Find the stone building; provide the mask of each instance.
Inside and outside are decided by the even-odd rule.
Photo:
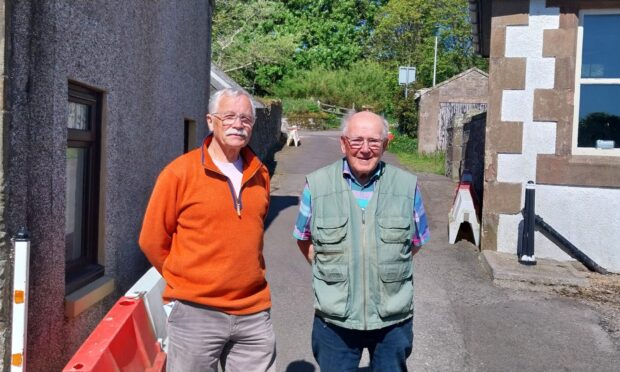
[[[489,88],[485,158],[482,248],[513,253],[518,249],[525,185],[530,179],[536,183],[536,213],[572,243],[605,269],[620,273],[620,230],[617,225],[620,220],[620,47],[620,0],[470,0],[477,46],[481,54],[490,57]],[[556,244],[537,231],[535,238],[536,256],[565,260],[570,258]]]
[[[416,94],[419,100],[418,125],[418,153],[432,153],[438,150],[442,151],[446,150],[447,138],[447,129],[454,117],[466,113],[471,110],[479,110],[484,111],[486,107],[488,91],[488,74],[476,68],[471,68],[430,88],[419,90]]]
[[[31,239],[30,281],[26,363],[30,371],[59,371],[115,301],[149,266],[137,244],[143,214],[156,177],[165,164],[196,144],[205,134],[204,116],[209,98],[210,40],[212,1],[200,0],[173,2],[158,0],[119,1],[21,0],[0,2],[2,91],[0,171],[0,289],[0,370],[9,370],[10,352],[12,281],[12,247],[10,239],[22,227],[28,228]]]

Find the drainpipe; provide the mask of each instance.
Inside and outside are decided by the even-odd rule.
[[[11,352],[11,372],[24,371],[26,363],[26,343],[27,337],[28,303],[29,262],[30,254],[30,238],[26,228],[21,228],[13,240],[14,248],[13,300],[12,309],[12,329]]]

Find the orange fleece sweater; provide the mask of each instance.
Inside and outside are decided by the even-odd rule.
[[[150,262],[162,275],[167,283],[163,296],[166,301],[177,299],[205,305],[230,314],[239,315],[256,313],[271,307],[270,290],[265,277],[265,265],[262,252],[264,223],[269,203],[270,182],[267,169],[249,148],[242,149],[243,167],[242,185],[238,203],[227,178],[214,164],[206,150],[213,136],[209,136],[200,148],[181,156],[169,164],[159,175],[146,211],[139,241],[139,245]]]

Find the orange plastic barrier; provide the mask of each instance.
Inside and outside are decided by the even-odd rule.
[[[151,327],[143,300],[139,298],[135,299],[127,297],[121,297],[86,340],[65,367],[62,371],[81,372],[108,372],[121,371],[125,372],[142,371],[154,372],[159,371],[165,371],[166,353],[162,351]]]

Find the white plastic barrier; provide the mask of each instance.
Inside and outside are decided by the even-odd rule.
[[[298,128],[297,126],[289,126],[287,129],[287,137],[286,146],[289,146],[291,142],[293,142],[296,148],[299,144],[300,138],[299,139]]]
[[[473,233],[475,246],[479,246],[480,240],[480,223],[477,214],[477,210],[472,192],[471,184],[462,182],[458,186],[455,197],[454,202],[449,214],[449,243],[454,244],[460,228],[461,224],[465,222],[470,224]]]
[[[150,321],[156,336],[165,351],[167,344],[167,333],[166,329],[167,315],[164,309],[162,294],[166,284],[164,279],[154,267],[151,267],[125,294],[126,297],[135,298],[143,298]]]

